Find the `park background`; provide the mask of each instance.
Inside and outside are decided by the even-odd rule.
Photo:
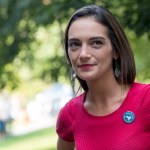
[[[55,132],[55,125],[58,113],[60,109],[73,95],[74,91],[72,91],[71,84],[70,71],[67,64],[65,56],[63,40],[65,28],[70,15],[77,9],[86,4],[97,4],[108,8],[118,19],[124,28],[134,53],[136,64],[137,74],[136,81],[146,83],[150,82],[150,10],[150,0],[94,0],[82,0],[78,1],[72,0],[0,0],[0,119],[6,123],[6,133],[0,133],[0,150],[56,150],[56,146],[57,136]]]

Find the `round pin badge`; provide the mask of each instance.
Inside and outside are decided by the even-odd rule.
[[[135,118],[135,116],[133,112],[129,111],[128,111],[124,113],[123,118],[124,122],[128,124],[130,124],[134,122]]]

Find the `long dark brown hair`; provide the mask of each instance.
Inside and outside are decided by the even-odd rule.
[[[72,23],[78,19],[84,17],[92,17],[99,23],[103,25],[108,28],[108,32],[109,36],[112,46],[113,49],[118,55],[119,56],[117,60],[113,60],[112,65],[113,63],[113,69],[115,72],[115,66],[116,62],[119,67],[118,67],[120,70],[120,76],[118,77],[116,77],[116,79],[119,84],[126,85],[130,85],[134,82],[136,74],[135,63],[133,53],[130,46],[126,36],[122,27],[115,17],[105,8],[95,5],[87,5],[89,6],[85,6],[76,11],[71,17],[66,28],[65,37],[65,46],[66,54],[69,64],[71,65],[70,59],[68,53],[68,31]],[[86,81],[83,80],[77,76],[77,80],[78,79],[81,86],[84,90],[84,91],[88,91],[88,87]]]

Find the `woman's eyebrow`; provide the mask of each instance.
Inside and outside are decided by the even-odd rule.
[[[105,38],[101,36],[95,36],[97,37],[92,37],[88,39],[91,40],[103,40],[104,42]],[[78,38],[70,38],[69,37],[68,42],[80,41]]]
[[[79,41],[79,39],[75,38],[71,38],[67,40],[70,42],[73,41]]]
[[[95,40],[100,39],[101,40],[105,40],[105,38],[101,36],[96,36],[98,37],[91,37],[90,40]]]

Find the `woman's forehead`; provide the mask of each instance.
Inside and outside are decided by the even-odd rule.
[[[86,37],[91,36],[89,37],[93,36],[96,37],[101,36],[103,37],[108,36],[108,28],[100,23],[99,23],[92,18],[94,17],[84,17],[79,19],[78,19],[73,22],[70,27],[68,33],[68,37],[71,38],[80,37],[84,37],[84,36]]]

